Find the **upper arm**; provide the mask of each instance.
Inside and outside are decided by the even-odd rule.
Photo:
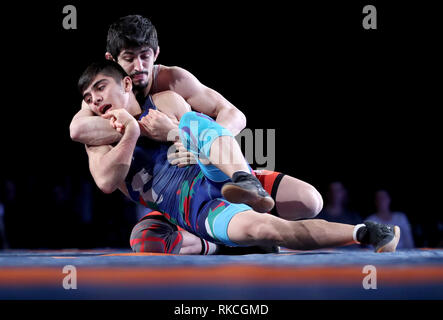
[[[222,109],[236,109],[234,105],[233,105],[219,93],[201,83],[195,76],[185,69],[178,67],[171,67],[168,71],[169,75],[170,89],[180,94],[193,109],[199,112],[201,112],[213,117],[216,117]]]
[[[158,110],[164,113],[170,117],[176,118],[178,122],[183,115],[187,112],[191,111],[191,107],[184,99],[184,98],[177,93],[169,90],[170,91],[164,91],[157,93],[152,96],[154,103],[157,106]]]
[[[89,146],[85,145],[88,156],[89,162],[89,166],[92,177],[93,176],[94,180],[99,187],[101,187],[103,175],[103,173],[100,169],[102,168],[102,157],[111,150],[113,147],[109,145],[95,146]],[[129,198],[129,193],[126,186],[124,181],[118,185],[118,189],[126,196]]]
[[[102,172],[100,171],[102,159],[111,149],[112,151],[112,146],[108,145],[92,146],[85,145],[86,151],[88,156],[89,166],[90,171],[96,183],[99,185],[100,180]]]

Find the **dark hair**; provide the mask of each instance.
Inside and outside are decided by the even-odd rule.
[[[137,47],[148,46],[156,53],[158,46],[157,32],[150,20],[139,15],[129,15],[119,19],[119,20],[113,23],[109,28],[107,38],[107,50],[113,57],[116,61],[118,56],[123,49]]]
[[[124,69],[117,63],[111,60],[104,59],[103,61],[95,62],[89,65],[80,77],[78,83],[78,89],[81,95],[83,95],[83,93],[90,85],[97,75],[100,74],[111,77],[118,83],[124,78],[128,76]]]

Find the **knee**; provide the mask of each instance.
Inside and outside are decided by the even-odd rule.
[[[137,253],[143,252],[156,253],[179,253],[181,246],[182,238],[178,231],[168,222],[164,221],[161,219],[146,219],[139,222],[132,230],[130,238],[130,245],[133,251]]]
[[[319,214],[323,207],[323,199],[321,195],[318,191],[317,189],[310,185],[307,185],[303,191],[303,201],[305,209],[304,219],[305,218],[313,218],[317,216]]]
[[[147,250],[152,250],[152,248],[146,247],[144,242],[146,241],[145,237],[147,232],[149,228],[150,227],[146,225],[145,221],[140,221],[140,222],[136,224],[132,230],[130,237],[130,244],[131,248],[135,253],[146,252],[151,252],[146,250],[149,249]]]
[[[141,243],[143,235],[143,227],[142,222],[140,222],[136,224],[132,230],[130,237],[130,245],[132,250],[137,253],[140,252],[141,247]]]

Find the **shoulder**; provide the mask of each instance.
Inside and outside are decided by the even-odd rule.
[[[184,68],[177,66],[173,66],[157,65],[158,71],[158,78],[162,81],[166,81],[170,82],[177,81],[181,81],[185,80],[186,81],[192,80],[194,81],[198,79],[189,71]]]
[[[184,68],[177,66],[167,66],[159,64],[157,65],[156,65],[158,69],[158,73],[162,75],[176,75],[187,74],[191,74],[189,71]]]

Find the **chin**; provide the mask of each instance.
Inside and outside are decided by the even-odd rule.
[[[133,85],[134,89],[138,91],[146,89],[148,85],[148,82],[143,82],[135,83],[134,81]]]

